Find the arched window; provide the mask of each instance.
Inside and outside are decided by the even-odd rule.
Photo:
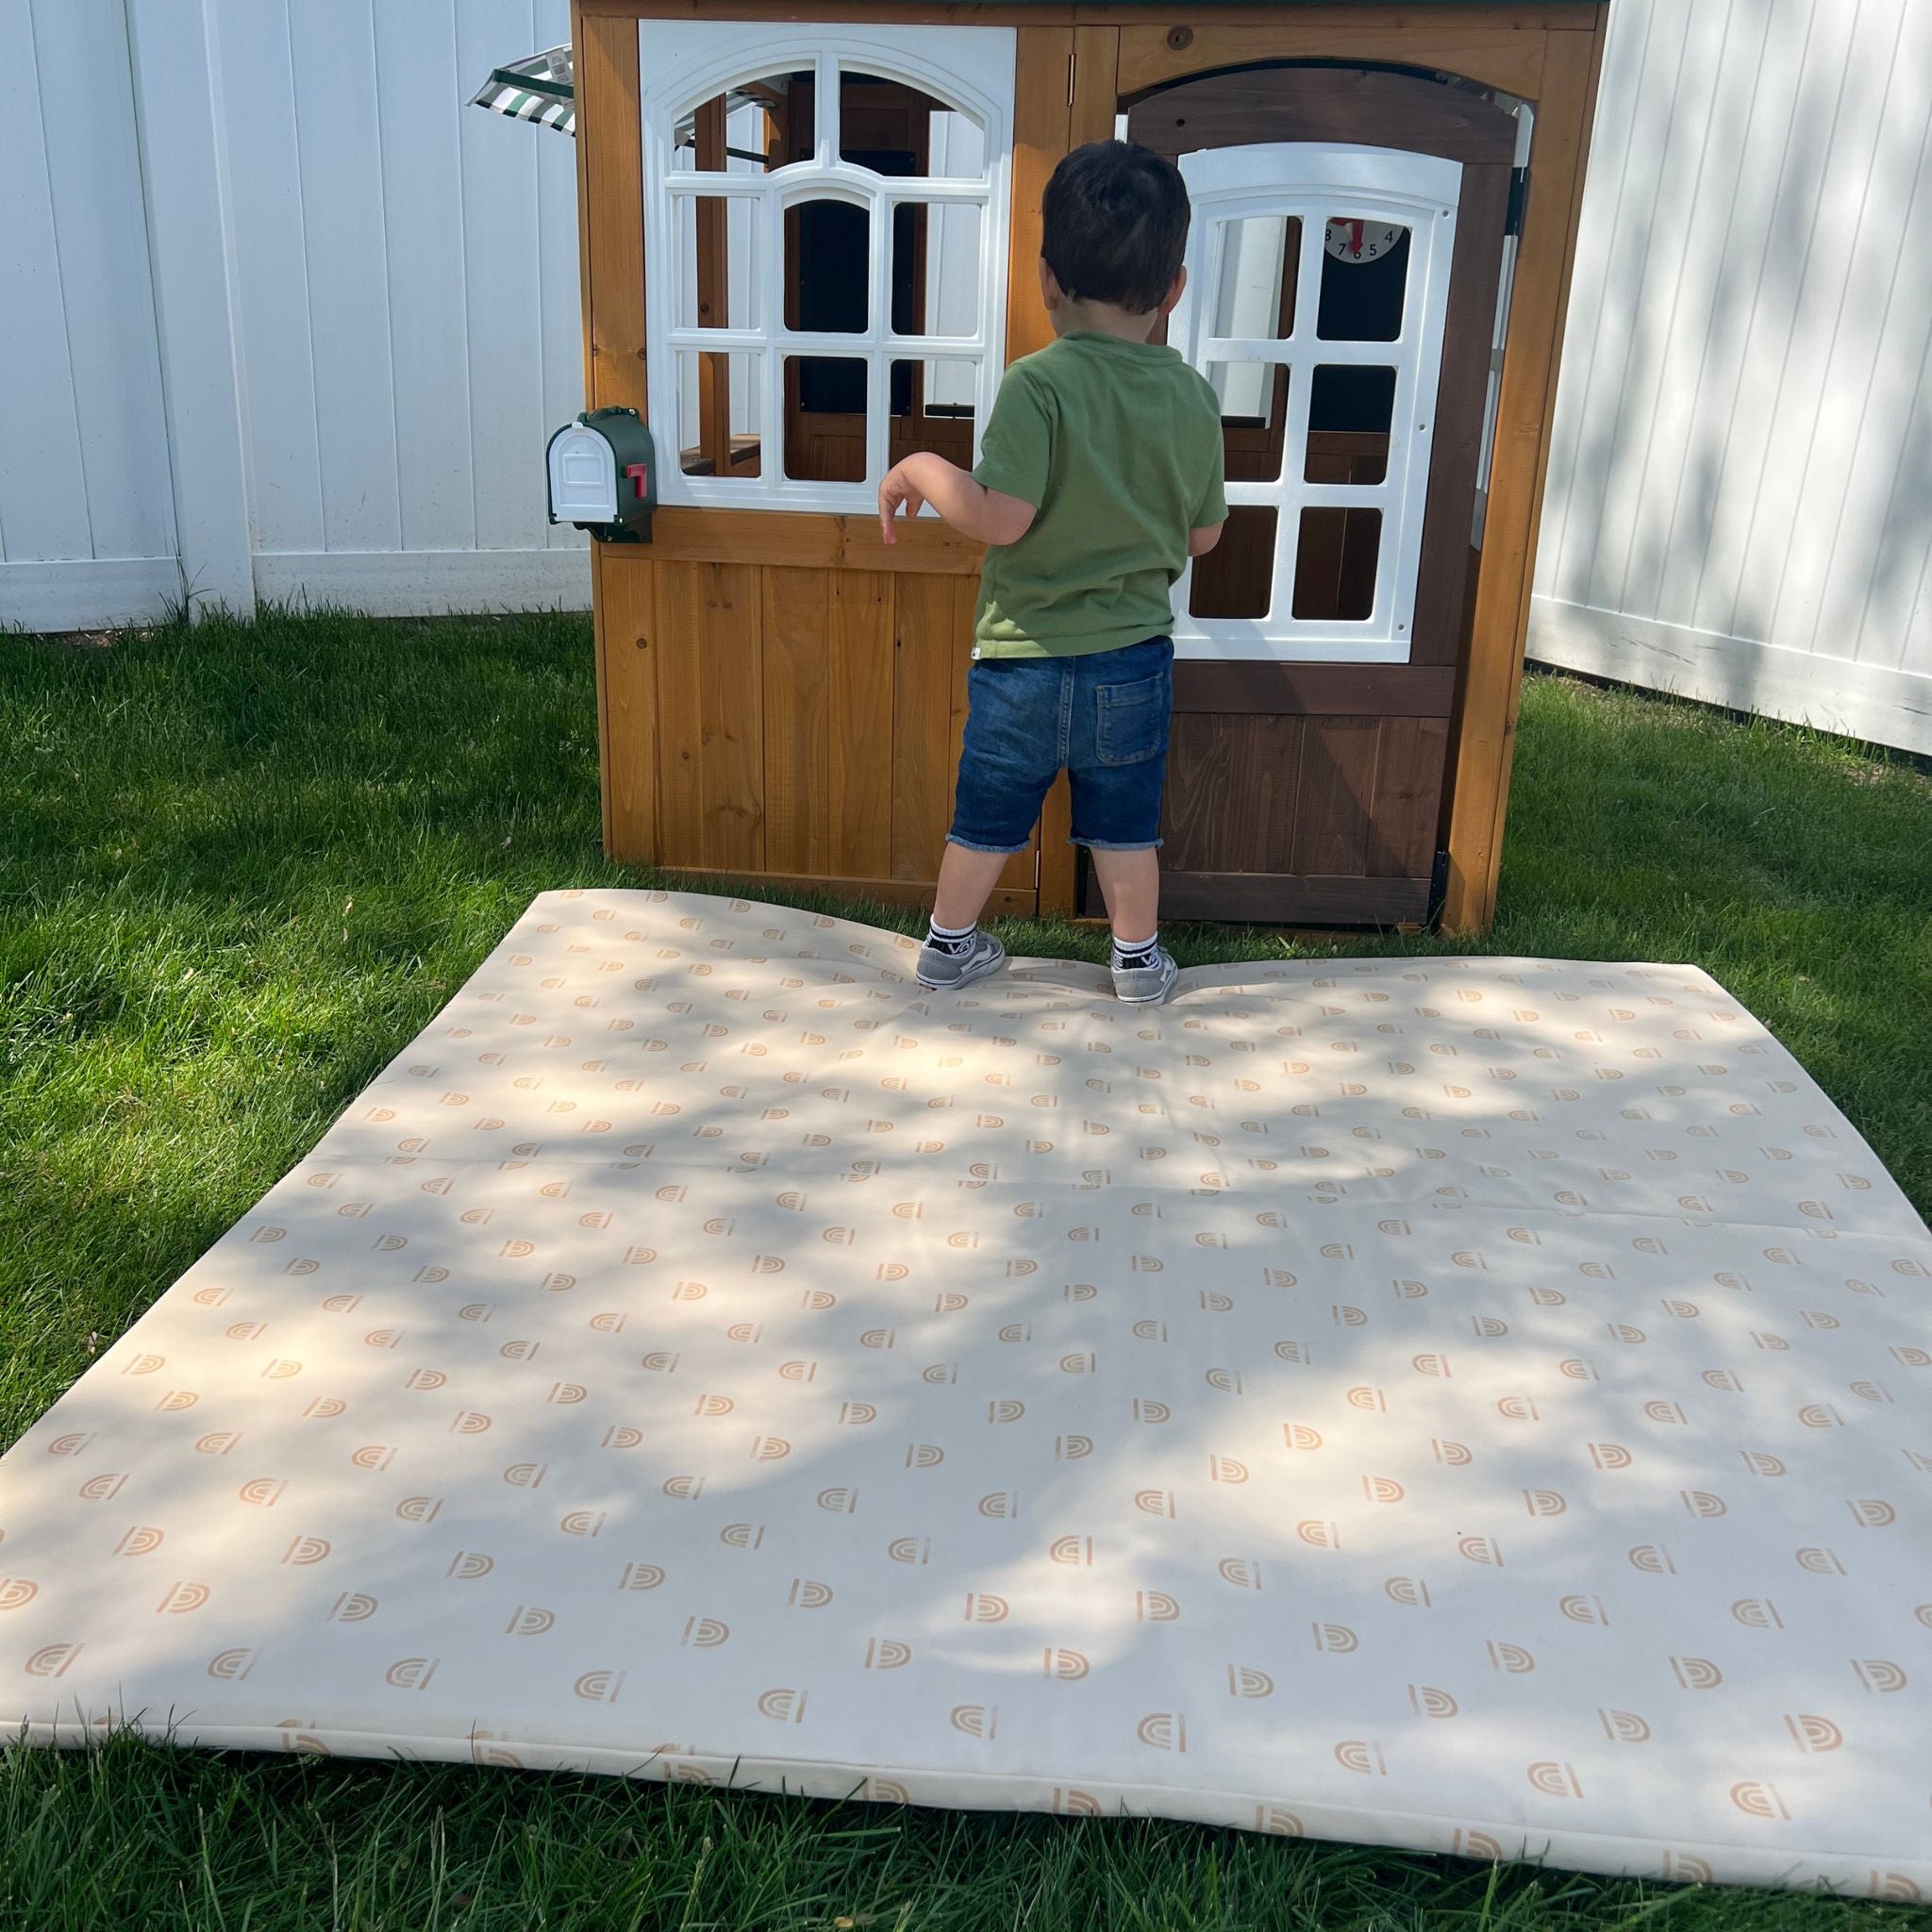
[[[1008,28],[887,27],[824,30],[785,23],[644,21],[641,30],[648,381],[663,501],[836,511],[867,507],[890,463],[923,447],[970,465],[1002,371],[1014,38]]]

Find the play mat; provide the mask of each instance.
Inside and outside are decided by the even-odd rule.
[[[0,1461],[0,1726],[66,1745],[124,1724],[179,1743],[588,1770],[838,1798],[1181,1820],[1615,1873],[1932,1896],[1932,1241],[1894,1182],[1795,1060],[1712,979],[1689,966],[1457,958],[1247,964],[1189,972],[1164,1009],[1120,1007],[1095,967],[1030,960],[960,996],[922,993],[906,938],[780,907],[693,894],[588,891],[542,894],[458,995],[280,1181]]]

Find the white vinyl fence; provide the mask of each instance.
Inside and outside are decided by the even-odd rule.
[[[545,435],[582,406],[573,142],[463,105],[492,66],[568,38],[564,0],[1,0],[12,90],[0,127],[0,625],[58,629],[142,620],[187,595],[246,610],[258,597],[331,601],[393,612],[586,602],[583,540],[546,525],[541,458]],[[1614,0],[1549,480],[1530,645],[1538,658],[1932,753],[1932,0]]]
[[[1932,754],[1932,5],[1926,0],[1614,0],[1573,291],[1530,633],[1531,655],[1547,661]]]

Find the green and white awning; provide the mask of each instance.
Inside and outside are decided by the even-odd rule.
[[[510,117],[544,125],[574,136],[575,131],[573,51],[567,44],[493,70],[485,85],[473,98],[471,104]]]

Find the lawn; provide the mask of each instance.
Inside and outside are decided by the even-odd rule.
[[[0,641],[0,1445],[14,1439],[161,1290],[310,1146],[341,1106],[428,1020],[539,890],[655,881],[601,857],[589,623],[563,615],[422,624],[269,614],[251,626],[175,627],[105,646],[3,637]],[[40,1928],[553,1927],[1201,1928],[1932,1928],[1932,1912],[1775,1894],[1614,1883],[1150,1824],[885,1812],[590,1779],[314,1759],[226,1759],[121,1742],[88,1757],[13,1752],[0,1762],[0,1924]],[[1932,1208],[1932,776],[1826,738],[1551,677],[1527,688],[1497,928],[1467,951],[1692,961],[1714,973],[1797,1053],[1926,1211]],[[1170,935],[1182,964],[1288,951],[1279,936],[1206,930]],[[1051,923],[1006,927],[1013,951],[1099,957],[1094,932]],[[1450,941],[1368,940],[1349,952],[1444,951]],[[840,906],[894,926],[911,915]]]

